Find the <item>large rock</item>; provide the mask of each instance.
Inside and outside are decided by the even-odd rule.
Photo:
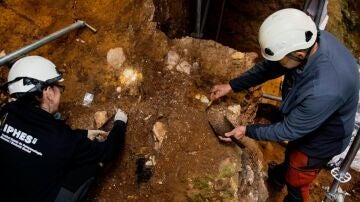
[[[108,64],[115,68],[121,68],[126,59],[123,49],[120,47],[117,48],[114,48],[109,50],[107,54],[107,60]]]

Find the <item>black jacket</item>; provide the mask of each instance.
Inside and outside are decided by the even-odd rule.
[[[4,106],[0,111],[1,125],[0,148],[0,190],[1,200],[8,201],[53,201],[57,194],[64,178],[68,172],[74,168],[110,161],[116,156],[123,144],[126,124],[121,121],[115,121],[114,126],[106,141],[101,143],[87,139],[87,130],[73,130],[67,125],[63,121],[54,119],[52,115],[41,109],[21,101],[15,101]]]

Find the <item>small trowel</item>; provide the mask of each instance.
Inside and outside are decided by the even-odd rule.
[[[223,120],[219,120],[219,122],[215,123],[211,120],[208,121],[211,128],[214,133],[217,137],[222,136],[220,137],[225,137],[225,133],[232,131],[235,127],[228,119],[225,115],[223,118]],[[236,137],[230,136],[231,140],[238,146],[243,149],[245,146],[242,142],[235,138]]]

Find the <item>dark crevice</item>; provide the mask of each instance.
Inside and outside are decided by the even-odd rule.
[[[258,30],[263,20],[273,12],[281,8],[290,7],[301,8],[304,2],[292,0],[287,1],[281,0],[226,0],[223,14],[223,18],[220,31],[219,36],[217,41],[222,44],[236,49],[240,51],[253,52],[258,52],[258,44],[257,40]],[[158,22],[158,28],[164,32],[169,38],[177,38],[190,35],[195,32],[196,12],[196,0],[153,0],[156,8],[155,15],[155,21]],[[208,39],[215,40],[221,12],[222,0],[211,0],[208,12],[208,16],[205,24],[202,39]],[[202,16],[204,13],[205,7],[207,0],[202,0]]]

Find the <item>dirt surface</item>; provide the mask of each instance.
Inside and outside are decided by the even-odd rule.
[[[121,156],[110,171],[105,172],[92,189],[87,201],[267,201],[281,201],[283,194],[268,193],[265,184],[267,164],[270,160],[281,161],[284,148],[276,144],[263,142],[258,143],[250,139],[245,140],[243,149],[233,145],[220,144],[208,124],[209,113],[214,112],[225,113],[235,125],[253,123],[260,98],[259,87],[243,93],[232,94],[214,103],[207,110],[209,91],[213,84],[224,83],[252,66],[257,57],[257,53],[241,53],[210,40],[201,40],[188,37],[177,39],[170,39],[162,32],[157,29],[157,24],[154,20],[155,7],[152,0],[124,0],[90,1],[64,0],[39,2],[34,0],[27,1],[13,0],[0,2],[0,35],[0,49],[8,53],[62,28],[72,23],[77,19],[85,20],[99,31],[95,34],[86,29],[73,32],[31,53],[44,56],[55,62],[64,75],[66,90],[62,97],[61,114],[73,128],[94,129],[94,114],[98,111],[106,111],[109,117],[113,114],[115,108],[122,108],[129,116],[126,143]],[[324,193],[321,186],[327,186],[331,180],[328,173],[323,173],[315,184],[312,196],[316,202],[322,200]],[[113,66],[107,61],[109,49],[122,48],[125,58],[121,65]],[[355,174],[354,181],[343,187],[351,195],[348,201],[357,201],[359,197],[359,174]],[[83,106],[83,99],[86,92],[94,94],[94,101],[88,106]],[[6,81],[6,69],[2,67],[2,81]],[[161,136],[161,144],[156,137],[157,131]],[[268,121],[257,117],[256,122]],[[162,127],[153,129],[159,122]],[[171,50],[176,57],[169,57]]]

